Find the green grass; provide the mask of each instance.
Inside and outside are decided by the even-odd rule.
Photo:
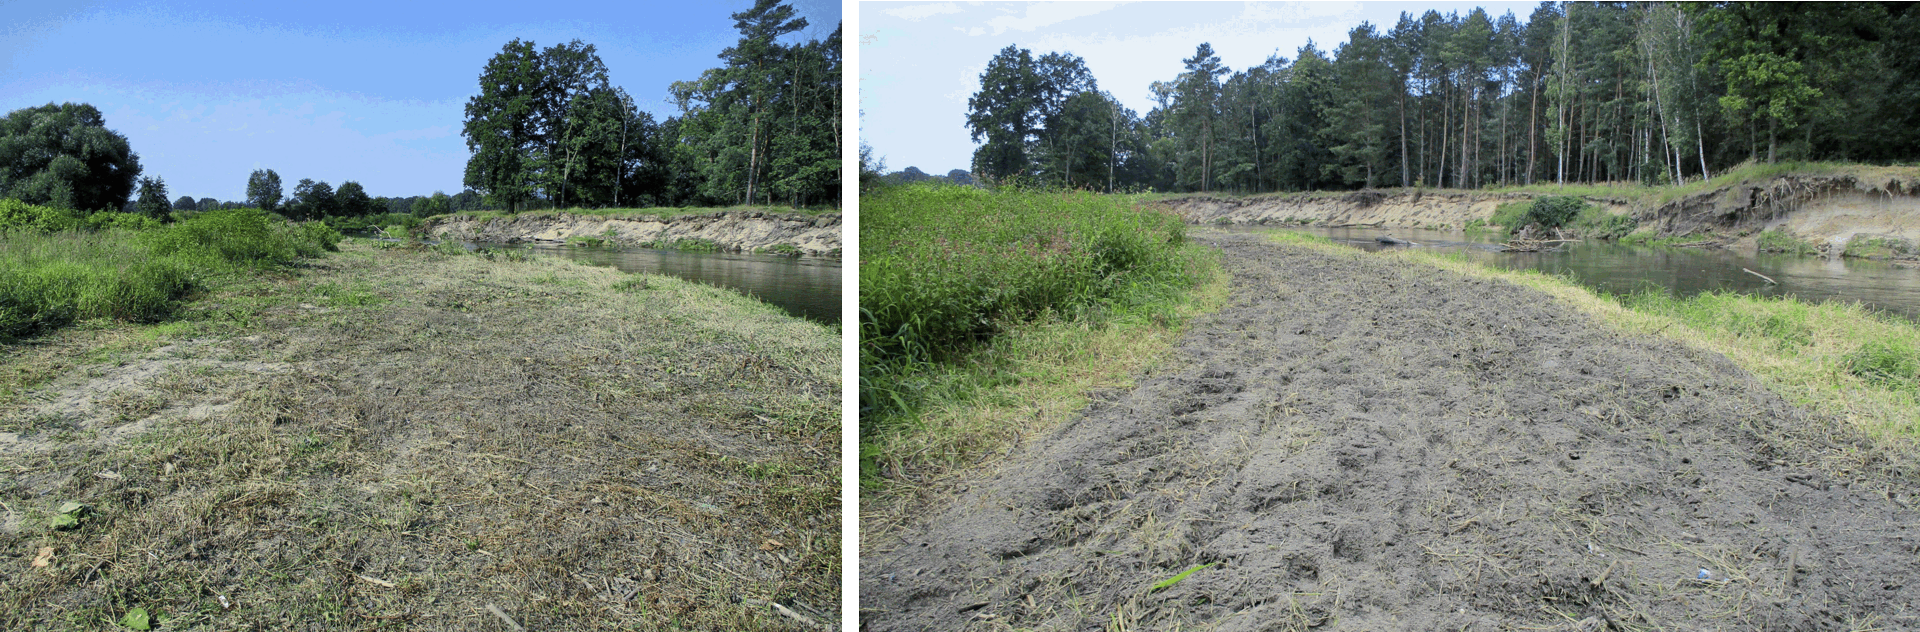
[[[1629,245],[1675,247],[1712,242],[1713,238],[1709,235],[1703,234],[1694,234],[1660,237],[1649,231],[1640,231],[1630,233],[1619,238],[1619,243]]]
[[[1814,243],[1795,237],[1784,230],[1779,228],[1763,231],[1757,235],[1757,243],[1759,250],[1767,252],[1779,252],[1798,255],[1817,254],[1821,251]]]
[[[0,339],[31,335],[92,318],[148,322],[167,318],[184,297],[221,276],[282,265],[335,248],[340,236],[322,223],[291,225],[271,221],[257,208],[210,212],[164,227],[153,224],[146,230],[111,229],[100,231],[69,229],[50,232],[18,228],[0,233]],[[142,224],[110,216],[107,223]]]
[[[663,250],[673,250],[695,252],[716,252],[721,250],[719,244],[710,240],[693,238],[669,239],[663,238],[655,241],[642,243],[641,247]]]
[[[1764,297],[1727,293],[1706,293],[1682,299],[1660,292],[1600,295],[1568,279],[1531,271],[1511,271],[1489,267],[1457,257],[1410,252],[1390,254],[1470,275],[1500,279],[1541,290],[1622,330],[1668,337],[1690,346],[1724,355],[1787,400],[1852,426],[1887,447],[1903,450],[1920,440],[1920,324],[1853,303],[1839,302],[1810,303],[1789,297]],[[1873,455],[1849,453],[1865,460]],[[1894,464],[1910,470],[1913,464]]]
[[[1847,257],[1873,259],[1912,259],[1920,252],[1912,241],[1895,237],[1879,235],[1854,235],[1845,246],[1841,256]]]
[[[1132,198],[1083,193],[1027,192],[992,193],[967,187],[909,186],[889,188],[862,198],[861,337],[863,410],[896,411],[912,409],[912,389],[887,376],[920,364],[944,362],[985,341],[1009,325],[1056,313],[1073,320],[1149,304],[1193,286],[1191,257],[1185,254],[1184,226],[1176,215],[1144,207]]]
[[[909,516],[951,472],[979,466],[1025,436],[1044,431],[1084,407],[1092,390],[1126,387],[1131,376],[1166,353],[1190,316],[1217,308],[1225,299],[1228,277],[1214,252],[1186,241],[1179,219],[1141,206],[1138,197],[1049,192],[988,192],[970,188],[911,185],[890,188],[862,197],[861,444],[864,537],[883,533]]]

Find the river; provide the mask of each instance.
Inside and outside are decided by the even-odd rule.
[[[1887,262],[1711,249],[1634,246],[1595,241],[1570,244],[1560,252],[1506,253],[1494,251],[1495,239],[1466,237],[1461,232],[1396,229],[1307,227],[1294,229],[1371,251],[1386,247],[1374,239],[1387,234],[1414,242],[1414,247],[1467,253],[1473,260],[1509,269],[1530,269],[1570,277],[1594,291],[1617,294],[1641,290],[1653,285],[1684,297],[1714,289],[1760,295],[1791,295],[1807,301],[1854,301],[1913,320],[1920,320],[1920,269],[1892,265]],[[1773,285],[1745,270],[1756,272],[1778,281]]]
[[[618,269],[627,272],[669,275],[735,290],[779,307],[793,315],[834,326],[841,322],[841,262],[838,258],[816,257],[788,257],[741,253],[694,252],[637,248],[586,248],[562,245],[536,244],[529,247],[535,252]]]

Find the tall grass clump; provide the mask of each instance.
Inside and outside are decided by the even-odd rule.
[[[29,335],[88,319],[112,319],[145,322],[165,319],[185,296],[217,275],[281,265],[337,247],[340,235],[319,223],[292,225],[273,221],[259,209],[213,210],[165,227],[144,216],[104,212],[82,217],[42,206],[25,209],[0,199],[11,222],[0,229],[0,339]],[[45,221],[62,214],[72,221]]]
[[[910,411],[917,395],[906,378],[922,366],[950,361],[1012,325],[1044,316],[1098,319],[1154,303],[1191,288],[1197,277],[1184,248],[1184,223],[1172,213],[1141,207],[1135,199],[1081,192],[987,191],[964,186],[915,185],[883,188],[862,197],[860,293],[861,397],[864,418]]]
[[[190,268],[178,260],[153,258],[134,234],[121,231],[102,232],[11,233],[0,238],[0,339],[26,335],[85,319],[112,318],[139,321],[152,321],[169,313],[174,302],[191,288]]]

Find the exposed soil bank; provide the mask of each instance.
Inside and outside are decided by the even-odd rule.
[[[1697,235],[1747,249],[1756,247],[1753,236],[1762,230],[1781,230],[1793,238],[1812,243],[1825,254],[1913,259],[1920,256],[1920,177],[1910,169],[1858,167],[1855,174],[1789,174],[1717,187],[1657,204],[1631,198],[1584,198],[1613,214],[1628,214],[1658,237]],[[1531,199],[1547,193],[1487,193],[1456,191],[1410,191],[1397,189],[1343,193],[1306,193],[1243,197],[1193,196],[1169,198],[1161,202],[1196,224],[1234,223],[1268,225],[1298,223],[1331,226],[1458,229],[1475,220],[1488,220],[1500,204]],[[1855,240],[1877,240],[1883,246],[1877,249],[1847,248]]]
[[[1920,522],[1911,483],[1844,481],[1814,468],[1815,450],[1869,450],[1829,424],[1785,403],[1723,357],[1655,338],[1621,334],[1535,291],[1357,253],[1333,254],[1270,244],[1262,236],[1198,233],[1193,237],[1225,249],[1235,277],[1230,306],[1195,323],[1169,362],[1131,391],[1101,395],[1082,417],[1031,443],[890,543],[862,552],[862,623],[868,630],[985,629],[1383,630],[1636,629],[1811,630],[1918,627]],[[1210,564],[1166,588],[1154,587],[1201,564]]]
[[[665,217],[653,216],[614,217],[586,214],[531,212],[516,216],[479,219],[459,215],[433,218],[421,228],[435,238],[507,243],[532,242],[564,242],[574,237],[604,239],[617,245],[634,246],[684,240],[701,240],[714,243],[724,250],[753,252],[790,246],[796,254],[838,256],[841,248],[841,215],[836,213],[813,215],[772,213],[757,211],[723,211]]]
[[[1681,197],[1648,213],[1636,213],[1643,226],[1653,225],[1661,235],[1705,234],[1730,241],[1765,230],[1781,230],[1798,239],[1811,242],[1826,254],[1840,256],[1855,239],[1878,239],[1889,242],[1897,258],[1911,258],[1920,251],[1913,246],[1920,241],[1920,178],[1891,175],[1875,178],[1850,175],[1788,175],[1757,183],[1746,183]]]
[[[500,260],[415,249],[376,250],[360,242],[289,273],[271,273],[197,301],[169,325],[82,328],[0,349],[0,621],[4,630],[107,630],[133,607],[170,619],[160,630],[508,630],[499,613],[529,630],[810,629],[770,604],[815,620],[837,621],[841,570],[838,456],[840,381],[838,329],[803,320],[731,291],[663,276],[640,276],[554,259]],[[77,529],[50,528],[65,500],[89,505]],[[19,375],[55,375],[19,397]]]
[[[1301,193],[1242,197],[1199,195],[1165,199],[1162,203],[1195,224],[1254,224],[1258,225],[1307,224],[1330,226],[1362,226],[1392,228],[1460,228],[1474,220],[1488,220],[1501,204],[1532,199],[1538,195],[1530,193],[1487,193],[1441,190],[1368,190],[1343,193]],[[1626,201],[1613,199],[1589,199],[1616,214],[1630,212]]]

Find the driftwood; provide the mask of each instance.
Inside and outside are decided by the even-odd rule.
[[[1748,273],[1758,277],[1770,284],[1777,285],[1778,282],[1767,276],[1743,267],[1742,270]]]

